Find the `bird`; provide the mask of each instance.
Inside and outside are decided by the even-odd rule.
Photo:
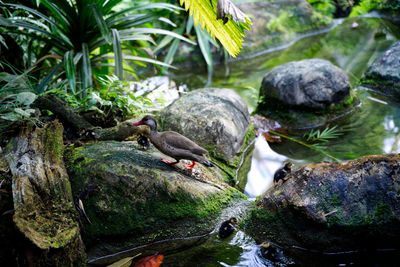
[[[264,242],[259,246],[261,247],[260,249],[261,255],[265,258],[274,262],[282,262],[283,258],[284,260],[284,255],[281,247],[278,245],[274,243],[270,242],[266,241],[268,242]]]
[[[284,166],[280,168],[275,172],[273,180],[274,180],[274,185],[277,185],[282,179],[282,181],[286,181],[288,179],[287,175],[291,172],[291,170],[294,165],[292,162],[286,162]]]
[[[138,144],[142,147],[143,147],[144,150],[148,150],[150,147],[149,139],[145,136],[141,134],[140,134],[138,138],[137,139]]]
[[[219,229],[219,237],[221,238],[225,238],[232,234],[234,232],[235,228],[235,226],[238,222],[236,218],[234,217],[232,217],[228,220],[224,221],[221,225]]]
[[[186,137],[174,131],[170,131],[158,132],[156,120],[150,115],[145,115],[140,121],[133,124],[134,126],[145,125],[150,126],[150,133],[148,137],[150,141],[158,150],[164,154],[169,156],[175,159],[175,163],[165,159],[160,160],[169,165],[174,165],[178,163],[182,159],[191,160],[193,164],[189,165],[184,165],[187,169],[191,169],[195,166],[196,162],[198,162],[208,167],[213,167],[213,165],[205,156],[207,150],[198,145],[194,142]]]

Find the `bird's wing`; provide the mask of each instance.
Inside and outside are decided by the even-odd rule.
[[[167,145],[178,149],[187,150],[195,154],[202,155],[206,153],[208,151],[201,147],[191,140],[180,134],[172,131],[166,131],[166,132],[159,133],[163,136],[161,137]]]

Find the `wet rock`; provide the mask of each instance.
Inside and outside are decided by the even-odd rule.
[[[324,163],[308,164],[292,172],[288,180],[280,186],[276,186],[270,189],[262,195],[246,220],[246,230],[259,242],[269,239],[273,240],[287,248],[295,246],[327,252],[363,249],[367,248],[398,247],[398,241],[400,237],[400,154],[390,154],[386,155],[368,156],[355,160],[344,161],[340,163]]]
[[[371,87],[387,95],[392,96],[400,97],[400,42],[397,42],[390,47],[382,56],[369,67],[363,78],[362,83],[366,84],[366,86]]]
[[[304,60],[291,62],[279,66],[267,73],[263,80],[260,92],[260,98],[272,101],[277,100],[285,105],[297,108],[324,109],[342,102],[350,94],[350,85],[349,80],[345,72],[328,61],[320,59],[308,59]]]
[[[225,184],[211,174],[207,168],[197,165],[192,173],[183,168],[180,163],[175,167],[171,167],[160,161],[162,154],[153,148],[147,151],[142,151],[136,143],[106,142],[100,142],[79,147],[70,147],[65,155],[71,180],[73,194],[76,201],[81,200],[90,223],[82,217],[84,224],[83,230],[85,243],[88,247],[88,254],[89,262],[95,264],[107,264],[116,260],[120,257],[139,254],[137,247],[156,242],[151,248],[164,252],[194,243],[200,237],[212,231],[217,223],[217,218],[223,207],[227,206],[244,197],[241,193]],[[106,256],[124,250],[117,257]],[[186,240],[176,240],[176,238],[189,238]],[[174,239],[163,243],[158,241]]]
[[[222,168],[233,178],[236,174],[236,170],[239,166],[243,157],[243,152],[255,136],[254,129],[251,123],[248,108],[244,101],[237,93],[230,89],[220,88],[205,88],[192,91],[179,99],[163,110],[160,115],[158,120],[160,125],[163,130],[170,130],[178,132],[189,138],[208,150],[210,155],[214,161],[219,161],[218,166]]]

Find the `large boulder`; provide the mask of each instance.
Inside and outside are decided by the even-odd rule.
[[[140,253],[153,253],[138,250],[138,248],[145,248],[146,244],[153,243],[152,249],[166,252],[170,249],[176,249],[181,246],[188,246],[187,241],[207,234],[212,231],[217,223],[217,218],[223,208],[245,197],[238,191],[222,182],[209,172],[207,168],[197,165],[192,172],[188,171],[180,165],[172,167],[160,161],[162,154],[153,148],[149,151],[140,150],[136,143],[128,143],[110,141],[84,145],[80,147],[69,147],[65,155],[71,182],[74,198],[77,203],[83,203],[81,210],[86,210],[87,219],[83,219],[84,223],[83,232],[84,240],[88,248],[88,259],[91,264],[106,264],[115,261],[119,258]],[[118,253],[112,257],[106,255]],[[163,240],[170,240],[170,242],[160,242]]]
[[[266,99],[270,99],[281,102],[286,105],[299,108],[324,109],[341,102],[350,94],[350,84],[347,74],[342,70],[326,60],[318,59],[309,59],[299,61],[291,62],[281,65],[268,72],[263,79],[260,91],[260,97]]]
[[[294,246],[328,252],[355,250],[362,248],[397,247],[400,236],[400,154],[389,154],[387,155],[368,156],[355,160],[344,161],[340,163],[318,163],[305,165],[289,174],[288,180],[280,186],[272,187],[260,197],[251,213],[246,220],[246,230],[259,242],[269,239],[273,239],[288,249]]]
[[[400,42],[396,42],[377,60],[370,66],[364,76],[362,82],[368,86],[380,91],[385,94],[391,96],[395,96],[400,98]]]
[[[238,167],[245,165],[243,160],[244,154],[251,156],[251,150],[247,150],[248,153],[243,153],[249,144],[255,136],[254,129],[250,122],[250,118],[247,105],[244,101],[237,93],[230,89],[220,88],[204,88],[192,91],[177,100],[162,111],[159,117],[159,123],[162,129],[176,131],[193,140],[208,150],[214,162],[219,162],[218,166],[224,169],[231,177],[236,175],[236,171]],[[247,175],[244,171],[242,176]]]

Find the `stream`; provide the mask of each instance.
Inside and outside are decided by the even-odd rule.
[[[232,88],[244,98],[251,114],[257,105],[258,93],[264,75],[274,67],[288,62],[311,58],[322,58],[330,61],[344,70],[350,78],[351,86],[361,103],[350,116],[336,122],[341,135],[325,144],[324,151],[341,160],[353,159],[367,155],[400,152],[400,103],[394,103],[389,99],[367,88],[356,84],[371,63],[381,56],[386,49],[400,38],[400,27],[385,19],[370,14],[366,16],[348,19],[336,19],[328,29],[296,36],[288,44],[266,49],[255,54],[239,60],[233,60],[224,65],[216,65],[210,81],[204,67],[190,70],[173,71],[169,76],[180,89],[211,87]],[[240,230],[226,240],[219,239],[215,230],[206,242],[201,245],[165,257],[163,266],[296,266],[296,260],[288,257],[283,261],[273,262],[261,257],[260,248],[251,237]],[[320,153],[290,141],[280,143],[270,144],[260,135],[255,141],[251,167],[244,193],[252,200],[263,193],[271,185],[275,171],[282,166],[284,162],[289,160],[295,164],[295,168],[306,163],[331,160]],[[339,257],[317,257],[324,266],[347,266],[355,264],[381,266],[397,266],[391,261],[392,254],[385,249],[384,253],[373,254],[345,252]],[[305,131],[300,131],[290,136],[301,139]],[[303,251],[302,257],[313,257],[313,252]],[[350,26],[355,22],[359,25],[355,30]],[[231,215],[226,214],[226,220]],[[296,249],[302,252],[302,247]]]

